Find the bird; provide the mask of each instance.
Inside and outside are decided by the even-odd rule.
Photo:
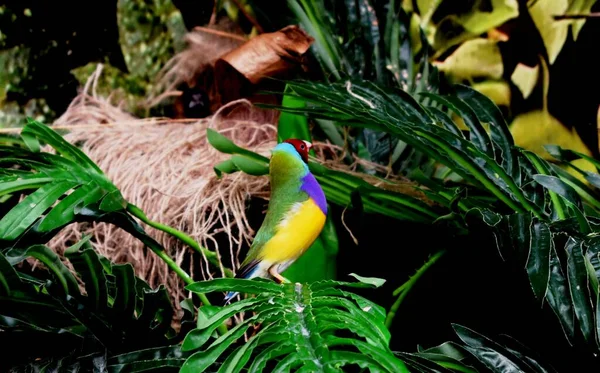
[[[235,278],[251,279],[258,277],[272,279],[280,283],[291,282],[280,274],[293,264],[312,245],[321,232],[325,224],[328,208],[324,191],[308,167],[308,154],[313,145],[309,141],[298,139],[287,139],[276,145],[271,151],[269,166],[269,175],[271,192],[266,214],[245,258],[236,274]],[[238,292],[228,292],[222,302],[227,305]]]

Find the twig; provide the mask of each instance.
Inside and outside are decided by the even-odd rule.
[[[248,40],[243,36],[218,30],[200,26],[197,26],[192,29],[195,31],[199,31],[224,37],[238,40],[246,42]]]
[[[583,14],[571,14],[557,15],[553,16],[554,20],[576,19],[600,18],[600,12],[593,12],[595,13]]]
[[[423,266],[419,268],[415,274],[406,282],[394,291],[393,294],[394,296],[398,295],[397,299],[391,307],[387,315],[386,319],[385,324],[388,329],[390,328],[394,317],[397,311],[401,304],[415,284],[430,267],[437,262],[442,255],[447,251],[445,250],[441,250],[433,255]]]

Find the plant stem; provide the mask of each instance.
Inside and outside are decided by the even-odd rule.
[[[132,204],[127,204],[127,211],[138,218],[145,223],[154,228],[164,232],[172,236],[177,238],[207,258],[210,263],[220,268],[221,266],[216,253],[200,246],[193,238],[182,232],[176,229],[166,225],[150,220],[140,208]],[[225,277],[233,277],[233,273],[229,268],[224,268]]]
[[[562,202],[559,196],[554,192],[548,189],[549,194],[553,205],[556,210],[558,216],[560,220],[565,220],[566,216]],[[528,152],[524,152],[526,156],[530,161],[536,169],[536,170],[542,174],[547,175],[550,173],[537,158]]]
[[[406,282],[394,291],[393,296],[399,295],[397,299],[391,307],[387,315],[386,319],[385,324],[388,329],[390,328],[394,317],[397,311],[401,304],[415,284],[430,267],[437,262],[440,258],[447,250],[441,250],[431,256],[427,262],[417,270],[417,272]]]
[[[150,238],[147,240],[143,241],[145,245],[149,247],[155,254],[165,262],[170,269],[174,272],[188,285],[192,284],[195,282],[188,273],[183,270],[166,252],[157,242]],[[197,293],[203,305],[210,306],[211,304],[206,295],[201,293]],[[227,328],[225,324],[221,324],[218,328],[218,333],[222,335],[228,332]],[[128,209],[129,211],[129,206],[133,206],[143,214],[140,209],[132,205],[128,205]]]

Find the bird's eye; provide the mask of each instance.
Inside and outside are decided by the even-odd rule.
[[[303,143],[301,146],[300,144],[300,149],[303,150],[305,149],[305,145]]]

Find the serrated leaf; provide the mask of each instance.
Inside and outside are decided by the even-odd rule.
[[[92,249],[86,249],[80,252],[64,252],[67,257],[81,277],[85,285],[86,292],[93,308],[97,310],[101,310],[108,307],[108,292],[106,283],[107,281],[103,268],[97,253]],[[86,242],[82,240],[81,243]]]
[[[22,248],[14,248],[9,250],[5,256],[8,262],[13,266],[29,257],[37,259],[50,269],[51,273],[55,276],[62,288],[63,294],[75,296],[80,294],[78,284],[76,278],[62,262],[56,253],[46,246],[42,245],[35,245],[24,249]]]
[[[112,272],[115,277],[116,295],[113,308],[120,316],[119,320],[124,323],[128,322],[133,317],[136,304],[135,276],[133,270],[133,266],[129,263],[125,264],[112,266]]]

